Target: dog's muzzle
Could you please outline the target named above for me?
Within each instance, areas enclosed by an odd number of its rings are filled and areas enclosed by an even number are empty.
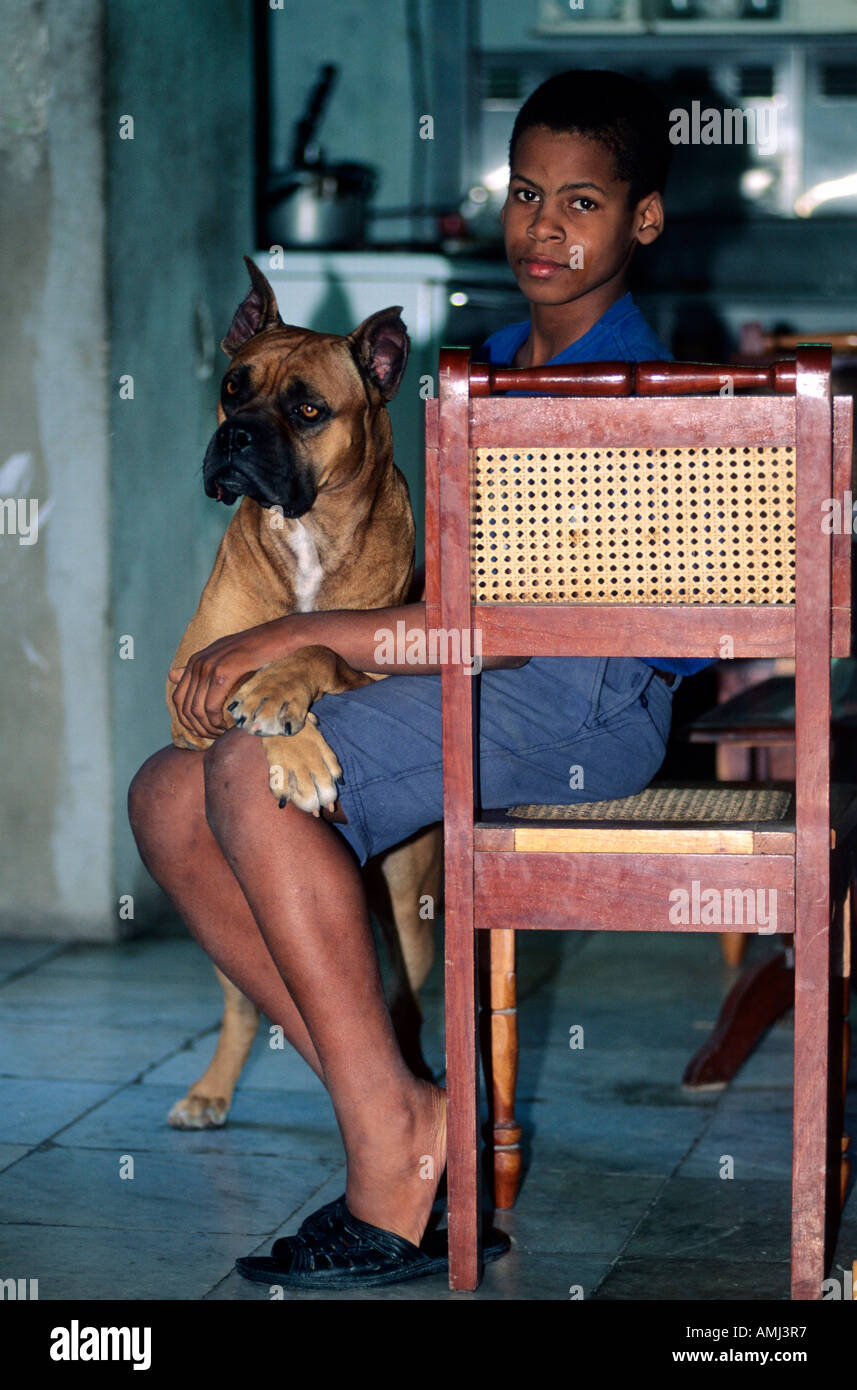
[[[270,424],[232,418],[220,425],[209,444],[203,464],[204,489],[207,495],[230,506],[240,496],[248,496],[266,508],[278,506],[286,517],[300,517],[312,507],[316,496],[315,480],[299,468],[287,443]]]

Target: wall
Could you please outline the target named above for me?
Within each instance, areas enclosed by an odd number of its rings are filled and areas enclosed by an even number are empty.
[[[253,249],[253,58],[251,6],[242,0],[201,0],[176,6],[167,0],[109,0],[106,33],[109,85],[106,108],[106,153],[108,176],[108,251],[111,328],[110,399],[112,469],[112,617],[110,672],[114,718],[112,757],[116,892],[135,896],[135,928],[146,924],[162,901],[140,863],[126,820],[125,797],[132,775],[147,756],[170,741],[163,687],[167,669],[213,563],[216,545],[232,513],[203,495],[200,470],[206,444],[215,426],[219,381],[226,359],[218,345],[249,282],[240,256]],[[134,117],[134,140],[119,139],[120,117]],[[134,660],[119,658],[119,639],[134,638]],[[132,376],[134,399],[120,399],[119,380]]]
[[[151,0],[145,5],[122,0],[11,0],[0,12],[0,174],[3,186],[0,273],[4,330],[0,376],[0,499],[39,499],[38,542],[23,546],[8,525],[0,536],[2,793],[0,797],[0,934],[110,939],[143,926],[164,901],[139,863],[125,814],[126,787],[141,761],[170,738],[162,684],[171,656],[195,605],[228,514],[203,498],[198,471],[214,415],[222,355],[216,347],[246,286],[241,253],[252,250],[253,98],[252,9],[244,0]],[[119,921],[118,895],[135,896],[135,919]],[[118,117],[134,115],[134,140],[120,141]],[[118,399],[121,374],[134,376],[134,400]],[[119,659],[121,636],[134,638],[134,660]]]
[[[0,147],[3,225],[0,229],[0,288],[4,329],[0,397],[3,439],[0,461],[0,498],[39,499],[38,541],[26,546],[7,530],[0,538],[0,594],[3,606],[0,652],[4,697],[0,707],[3,794],[0,800],[0,931],[44,936],[107,935],[112,929],[109,690],[107,662],[109,511],[104,274],[101,5],[93,0],[16,0],[0,11],[0,68],[4,95]]]

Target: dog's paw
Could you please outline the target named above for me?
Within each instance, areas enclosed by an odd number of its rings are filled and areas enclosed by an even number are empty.
[[[188,1094],[174,1104],[168,1114],[167,1121],[171,1127],[184,1130],[194,1130],[221,1127],[225,1124],[229,1109],[229,1101],[223,1097],[207,1096],[191,1090]]]
[[[337,799],[337,783],[344,777],[337,757],[318,729],[316,716],[310,712],[302,729],[292,737],[273,737],[265,739],[265,749],[269,767],[269,788],[282,807],[290,800],[300,809],[317,816],[323,808],[332,809]]]
[[[303,729],[312,699],[312,690],[294,663],[285,659],[273,662],[257,671],[235,691],[226,707],[235,724],[254,734],[266,737],[283,735],[295,736]]]

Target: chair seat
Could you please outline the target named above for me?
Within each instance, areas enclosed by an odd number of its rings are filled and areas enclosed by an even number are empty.
[[[686,783],[656,784],[635,795],[619,799],[566,805],[518,805],[505,811],[484,812],[475,826],[475,851],[577,852],[582,853],[727,854],[792,854],[795,848],[794,785],[783,783]],[[857,825],[857,784],[834,784],[831,788],[831,848]]]

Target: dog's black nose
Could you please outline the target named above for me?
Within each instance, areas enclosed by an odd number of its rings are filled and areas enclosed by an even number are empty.
[[[231,452],[240,452],[249,448],[254,444],[254,438],[252,432],[243,426],[239,425],[226,424],[223,428],[223,446]]]

